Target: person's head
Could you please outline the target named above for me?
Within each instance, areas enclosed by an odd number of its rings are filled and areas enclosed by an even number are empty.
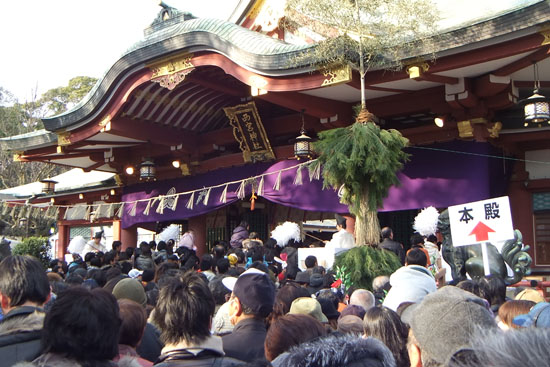
[[[486,293],[485,297],[491,306],[497,307],[503,304],[506,300],[506,285],[504,281],[501,277],[495,276],[486,276],[478,280],[482,288]]]
[[[390,280],[389,281],[389,276],[385,275],[380,275],[382,276],[378,276],[373,279],[372,288],[374,293],[383,292],[384,290],[388,292],[391,287]]]
[[[108,251],[104,256],[104,263],[107,265],[113,265],[116,263],[117,259],[117,253],[114,251]]]
[[[157,245],[156,241],[153,240],[149,242],[150,249],[153,251],[155,251],[157,249]]]
[[[344,334],[352,334],[359,335],[363,334],[363,323],[362,319],[357,316],[353,315],[346,315],[338,319],[337,331]]]
[[[103,265],[102,260],[100,257],[94,256],[96,257],[91,258],[90,263],[91,266],[94,266],[99,268]]]
[[[161,334],[161,340],[166,344],[176,344],[184,342],[189,345],[198,344],[207,339],[210,335],[210,325],[215,309],[215,303],[207,284],[199,274],[194,272],[189,272],[174,278],[160,289],[157,305],[153,314],[153,321],[159,327]]]
[[[231,293],[231,291],[226,287],[224,285],[221,278],[214,278],[213,280],[209,282],[208,286],[214,298],[216,305],[221,305],[225,303],[228,299]]]
[[[271,361],[281,354],[287,351],[292,347],[311,340],[327,335],[327,330],[319,321],[309,315],[295,314],[289,314],[281,317],[274,321],[270,326],[267,332],[264,345],[266,360]]]
[[[250,232],[249,237],[249,239],[255,240],[259,239],[259,234],[256,232]]]
[[[219,274],[224,274],[229,270],[230,264],[228,259],[224,258],[219,258],[221,259],[218,259],[216,264],[217,270]]]
[[[200,266],[200,270],[203,271],[211,270],[213,265],[213,259],[211,255],[207,254],[206,254],[202,256]]]
[[[315,256],[311,255],[310,255],[308,256],[307,256],[304,262],[307,269],[313,269],[317,264],[317,259]]]
[[[150,245],[145,242],[142,242],[140,245],[141,255],[144,256],[151,257],[152,253]]]
[[[129,256],[127,257],[130,258],[133,256],[134,252],[134,247],[128,247],[125,249],[125,253]]]
[[[381,236],[383,240],[386,239],[393,239],[393,232],[391,228],[389,227],[383,227],[381,231]]]
[[[238,278],[232,290],[230,309],[230,314],[234,323],[238,323],[242,319],[252,317],[260,319],[264,319],[272,312],[275,295],[275,289],[274,285],[266,273],[254,269],[250,269]]]
[[[479,283],[475,281],[470,279],[466,279],[466,280],[461,281],[456,285],[457,287],[473,294],[481,298],[484,298],[485,292],[483,292],[481,287]]]
[[[531,367],[548,366],[548,351],[550,348],[550,329],[542,328],[528,328],[521,331],[501,332],[497,330],[492,330],[488,332],[480,332],[476,334],[472,343],[475,359],[469,363],[461,364],[461,367],[476,367],[480,366],[493,367],[518,367],[516,366]]]
[[[423,247],[424,241],[424,237],[418,233],[414,233],[410,238],[410,242],[411,248],[419,247]]]
[[[424,267],[428,266],[427,265],[427,258],[425,253],[419,248],[411,248],[413,249],[409,250],[406,256],[405,263],[407,265],[416,265]]]
[[[300,297],[309,297],[310,295],[307,289],[295,283],[288,283],[281,287],[276,294],[274,303],[273,312],[276,316],[280,316],[284,315],[288,313],[291,305],[294,300]]]
[[[114,287],[112,292],[117,300],[128,299],[133,301],[139,304],[143,307],[145,307],[147,303],[147,299],[146,294],[144,288],[138,279],[126,278],[119,281]]]
[[[362,306],[366,311],[375,306],[375,298],[372,292],[364,289],[356,289],[350,297],[349,304],[354,305]]]
[[[410,328],[408,348],[411,365],[438,366],[447,365],[452,360],[463,358],[472,347],[472,337],[476,329],[483,328],[488,330],[497,328],[492,312],[487,308],[485,300],[454,286],[445,286],[437,291],[427,295],[420,304],[409,306],[406,311],[410,310]]]
[[[342,311],[340,317],[340,319],[346,316],[351,315],[356,316],[363,320],[366,311],[363,306],[355,305],[347,305]]]
[[[80,275],[75,273],[70,273],[65,280],[65,283],[69,286],[80,286],[84,282],[84,278]]]
[[[347,228],[346,223],[346,218],[338,214],[335,215],[337,229],[345,229]]]
[[[166,251],[167,247],[166,242],[165,242],[161,240],[162,241],[159,241],[157,245],[157,249],[159,252],[162,251]]]
[[[545,300],[543,296],[536,290],[531,288],[527,288],[520,291],[515,295],[514,299],[517,300],[525,300],[532,301],[535,303],[544,302]]]
[[[118,344],[128,345],[133,348],[136,348],[140,342],[142,338],[147,321],[147,315],[144,308],[140,305],[133,301],[128,299],[119,299],[118,302],[120,312],[121,324]]]
[[[147,283],[152,282],[154,279],[155,275],[155,271],[151,269],[144,269],[142,275],[142,279],[141,277],[142,282]]]
[[[96,243],[100,243],[101,240],[103,236],[103,232],[96,232],[93,238],[93,239],[95,242]]]
[[[309,315],[313,317],[322,323],[328,323],[329,321],[327,317],[322,311],[322,307],[318,300],[314,299],[310,297],[300,297],[293,301],[290,308],[289,314],[302,314]]]
[[[368,337],[373,337],[382,341],[390,350],[396,359],[397,366],[409,366],[409,359],[407,349],[408,327],[403,323],[397,313],[390,309],[385,307],[371,307],[366,313],[363,319],[364,334]]]
[[[14,308],[25,304],[40,307],[48,300],[50,292],[50,285],[44,267],[35,257],[14,255],[6,257],[0,264],[0,304],[4,315]]]
[[[281,366],[292,367],[316,367],[320,366],[325,367],[361,367],[365,366],[374,367],[391,367],[395,366],[395,360],[390,351],[382,342],[374,338],[359,338],[354,335],[343,335],[334,334],[303,343],[291,349],[289,353],[281,356]]]
[[[528,313],[517,316],[513,319],[513,323],[523,328],[529,327],[544,328],[550,328],[550,303],[546,302],[541,302],[536,304],[530,309]]]
[[[91,259],[92,259],[97,256],[96,255],[94,252],[89,252],[84,255],[84,260],[86,263],[90,263]],[[55,263],[54,265],[58,263],[58,261],[59,260],[55,259]]]
[[[239,224],[239,228],[240,227],[244,228],[248,230],[249,229],[249,225],[247,221],[246,220],[242,220]]]
[[[213,247],[212,251],[214,258],[219,259],[223,258],[225,254],[225,248],[223,245],[219,244]]]
[[[119,328],[121,323],[117,301],[112,295],[103,289],[99,288],[91,290],[81,287],[72,287],[60,293],[50,310],[46,315],[42,335],[42,345],[44,353],[50,353],[59,354],[79,362],[96,362],[112,360],[118,353]]]
[[[535,304],[535,303],[531,301],[521,300],[510,300],[501,305],[498,311],[498,315],[500,319],[499,326],[502,330],[507,330],[511,328],[519,328],[521,327],[513,323],[513,319],[517,316],[528,313]]]
[[[112,242],[112,250],[117,253],[121,251],[122,244],[121,241],[116,240]]]

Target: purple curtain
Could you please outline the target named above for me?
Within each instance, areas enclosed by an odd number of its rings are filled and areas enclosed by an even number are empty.
[[[400,186],[391,188],[381,211],[392,211],[423,208],[430,205],[442,207],[503,195],[506,181],[506,166],[498,159],[489,156],[496,153],[488,143],[456,142],[435,145],[425,148],[409,148],[410,160],[399,174]],[[126,202],[122,218],[122,228],[159,221],[180,220],[207,213],[239,200],[236,193],[240,183],[228,184],[225,204],[220,199],[226,183],[281,170],[296,166],[301,162],[294,160],[285,160],[274,163],[258,163],[216,170],[204,174],[176,179],[138,184],[125,188],[122,201]],[[278,174],[264,175],[264,198],[278,204],[313,211],[347,213],[347,206],[341,204],[335,190],[331,189],[322,190],[322,180],[310,180],[308,170],[306,166],[302,170],[302,185],[294,185],[297,167],[281,172],[280,190],[273,190]],[[180,195],[175,212],[167,204],[162,215],[157,213],[158,201],[150,208],[149,215],[144,214],[147,202],[138,202],[135,216],[129,215],[134,201],[168,194],[170,190],[175,193],[199,190],[217,185],[221,186],[211,189],[207,203],[203,202],[206,191],[194,193],[192,209],[187,207],[191,194]],[[247,184],[245,191],[245,201],[250,199],[251,185]]]

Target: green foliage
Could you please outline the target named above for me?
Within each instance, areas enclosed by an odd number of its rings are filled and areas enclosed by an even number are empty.
[[[45,268],[47,268],[51,259],[49,254],[50,246],[48,238],[44,237],[28,237],[21,242],[15,245],[12,252],[15,255],[29,255],[33,256],[41,261]]]
[[[392,252],[367,246],[357,246],[335,257],[335,267],[347,269],[352,284],[356,287],[372,290],[372,282],[375,277],[382,275],[390,275],[398,269],[401,265],[400,261],[396,255]]]
[[[390,187],[399,183],[396,172],[401,169],[408,156],[402,149],[407,145],[408,140],[402,136],[400,132],[392,129],[388,130],[381,129],[373,122],[361,123],[356,122],[350,126],[320,132],[318,141],[314,143],[314,150],[319,156],[319,163],[323,165],[324,186],[339,188],[344,184],[342,202],[349,205],[352,213],[358,213],[365,189],[368,189],[368,210],[375,211],[381,207]]]
[[[300,27],[306,27],[319,35],[321,40],[315,49],[304,56],[314,63],[337,64],[347,64],[357,70],[361,70],[360,59],[365,64],[362,73],[374,68],[391,69],[400,68],[402,59],[415,55],[433,54],[431,38],[437,32],[436,25],[439,16],[435,4],[428,0],[288,0],[286,12],[287,18],[287,27],[292,31],[299,32]]]
[[[98,79],[85,76],[79,76],[70,79],[68,85],[51,89],[44,93],[38,101],[37,103],[40,108],[48,110],[49,113],[56,115],[66,111],[68,109],[82,100],[93,87]]]

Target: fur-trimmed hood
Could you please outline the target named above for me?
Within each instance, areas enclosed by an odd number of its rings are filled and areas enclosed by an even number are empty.
[[[352,367],[361,366],[384,367],[395,367],[395,360],[389,349],[380,341],[374,338],[363,338],[353,335],[342,335],[334,334],[309,342],[301,344],[293,348],[288,352],[281,355],[271,362],[274,367]]]
[[[42,330],[45,314],[40,308],[21,307],[21,310],[16,310],[12,311],[5,316],[6,318],[0,322],[0,337],[17,333],[37,331]],[[12,313],[16,311],[15,314]]]

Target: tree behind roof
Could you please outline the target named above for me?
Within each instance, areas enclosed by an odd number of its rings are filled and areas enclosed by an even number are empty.
[[[302,64],[306,62],[314,66],[346,65],[359,72],[361,83],[361,107],[355,123],[348,127],[335,129],[319,133],[319,141],[314,144],[314,149],[319,155],[319,164],[323,165],[324,185],[342,189],[342,202],[348,205],[350,212],[356,216],[356,226],[355,231],[356,243],[373,245],[379,242],[380,234],[377,212],[392,185],[397,185],[399,181],[396,175],[409,155],[403,152],[409,141],[398,131],[380,129],[374,121],[374,116],[366,110],[365,83],[366,72],[375,69],[401,69],[404,60],[414,55],[432,56],[432,37],[436,32],[437,15],[435,5],[428,0],[288,0],[287,5],[287,15],[286,28],[298,33],[303,26],[319,36],[319,42],[296,58],[294,62]]]

